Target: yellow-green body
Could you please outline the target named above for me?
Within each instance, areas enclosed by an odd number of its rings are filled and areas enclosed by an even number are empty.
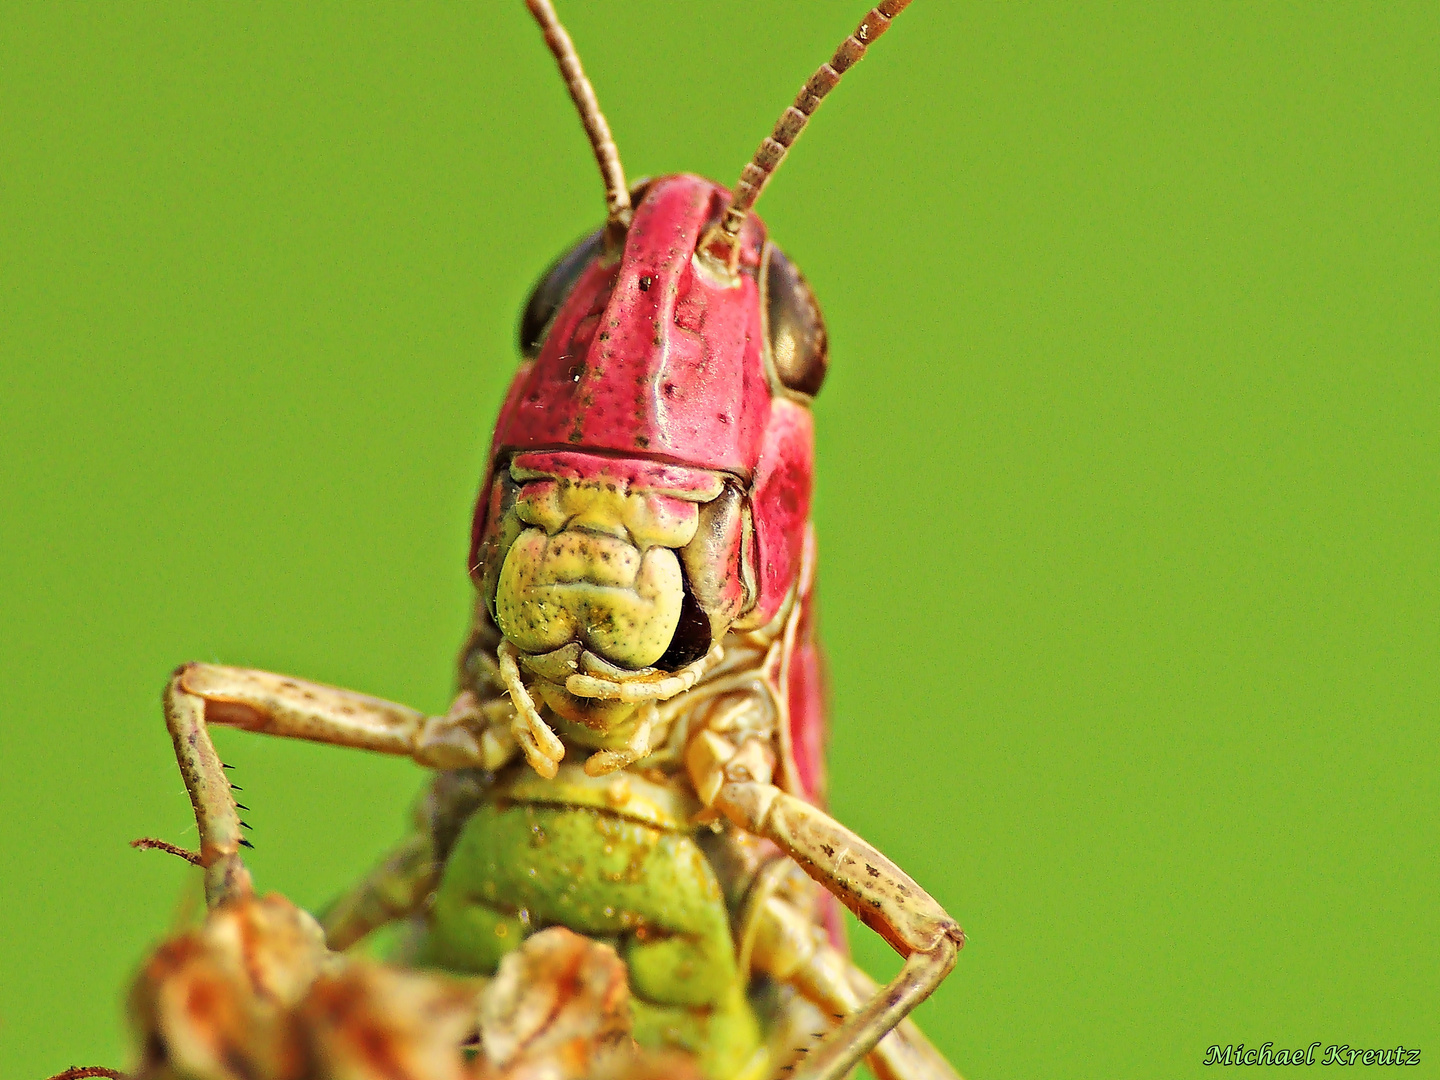
[[[644,1046],[680,1048],[696,1054],[707,1076],[742,1077],[762,1046],[761,1026],[746,994],[746,975],[738,967],[725,890],[688,820],[695,804],[682,788],[627,772],[596,779],[569,765],[554,780],[543,780],[521,763],[500,776],[459,828],[427,915],[417,961],[453,971],[488,974],[532,932],[557,924],[613,944],[629,968],[636,1037]]]

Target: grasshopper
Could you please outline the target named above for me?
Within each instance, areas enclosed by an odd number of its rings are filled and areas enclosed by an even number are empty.
[[[472,628],[459,657],[459,693],[444,716],[268,672],[192,662],[176,670],[165,691],[164,713],[196,816],[210,917],[255,905],[236,803],[206,728],[215,724],[409,757],[436,772],[408,838],[320,918],[328,950],[344,951],[388,923],[403,926],[394,960],[408,968],[490,977],[541,931],[558,927],[613,947],[627,972],[630,1030],[639,1046],[679,1055],[710,1080],[844,1077],[863,1057],[882,1078],[929,1080],[956,1075],[905,1017],[952,969],[965,935],[942,907],[887,857],[825,813],[820,653],[814,632],[815,541],[809,519],[814,451],[811,406],[828,363],[825,326],[811,288],[753,211],[757,198],[823,98],[910,1],[882,0],[807,82],[730,190],[693,174],[626,183],[618,151],[574,47],[548,0],[527,0],[575,103],[604,181],[606,222],[555,261],[536,286],[520,319],[520,364],[496,423],[473,524],[469,570],[478,591]],[[882,936],[906,961],[889,985],[877,987],[848,960],[838,904]]]

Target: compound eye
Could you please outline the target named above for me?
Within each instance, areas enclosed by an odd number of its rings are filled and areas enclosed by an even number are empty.
[[[581,240],[551,265],[542,276],[532,292],[522,314],[519,329],[519,345],[523,358],[532,359],[539,354],[553,319],[578,280],[593,260],[603,253],[604,245],[604,230],[600,229]]]
[[[779,248],[770,245],[766,262],[765,285],[768,341],[773,373],[780,384],[791,392],[809,397],[816,395],[824,381],[828,363],[828,343],[822,316],[812,291],[798,269]]]

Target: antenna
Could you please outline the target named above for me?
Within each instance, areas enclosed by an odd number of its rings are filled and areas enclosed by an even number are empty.
[[[616,239],[631,223],[633,212],[619,153],[592,86],[585,74],[572,41],[559,20],[549,0],[526,0],[526,5],[543,32],[546,43],[553,53],[588,136],[606,187],[608,238]]]
[[[824,98],[847,71],[863,57],[868,47],[888,29],[892,19],[907,7],[912,0],[883,0],[864,17],[855,32],[843,41],[830,61],[819,68],[806,83],[791,106],[782,114],[771,134],[760,145],[751,161],[743,169],[731,203],[719,225],[709,231],[700,246],[702,254],[713,263],[722,265],[733,275],[738,258],[740,232],[745,220],[769,179]]]

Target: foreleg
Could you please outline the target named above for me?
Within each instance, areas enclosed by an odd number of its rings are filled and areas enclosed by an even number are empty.
[[[839,1080],[940,983],[953,966],[965,936],[958,925],[923,889],[877,850],[816,807],[784,793],[771,784],[737,778],[732,769],[714,797],[714,805],[739,827],[776,843],[813,878],[843,902],[860,920],[880,934],[907,961],[896,979],[853,1012],[813,1050],[792,1080]],[[835,993],[843,980],[832,973],[826,980]]]
[[[194,807],[201,840],[200,857],[205,868],[207,900],[212,907],[226,899],[251,893],[251,882],[238,853],[244,842],[231,787],[211,742],[206,724],[218,724],[283,736],[408,756],[425,765],[438,768],[485,767],[491,755],[471,699],[464,693],[446,717],[429,717],[415,710],[366,695],[260,671],[192,663],[177,670],[165,690],[165,713],[180,768]]]
[[[812,918],[780,895],[760,897],[754,917],[754,932],[751,959],[752,968],[792,986],[827,1015],[839,1020],[857,1012],[880,991],[873,981],[830,944],[827,936]],[[865,1060],[877,1080],[960,1080],[957,1074],[908,1018],[883,1037]]]

